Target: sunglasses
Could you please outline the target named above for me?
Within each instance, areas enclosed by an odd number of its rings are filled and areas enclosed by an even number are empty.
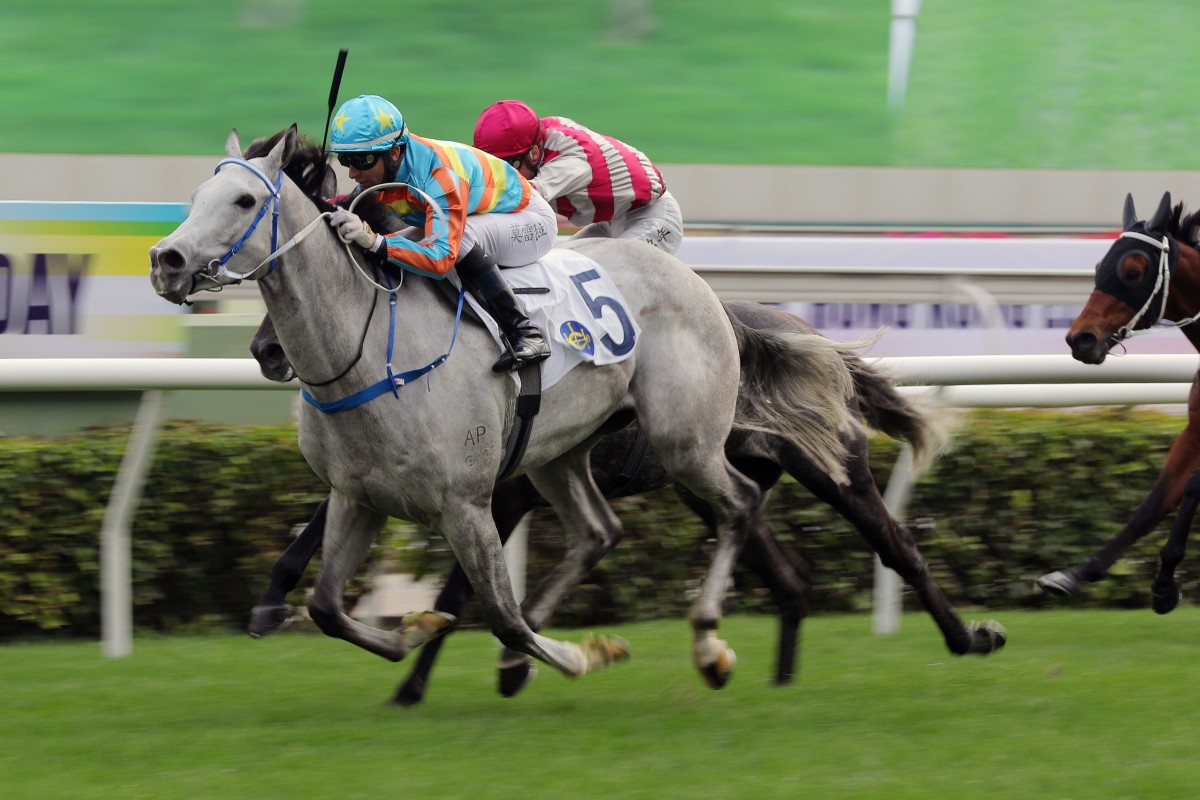
[[[381,153],[371,152],[352,152],[338,154],[337,159],[340,165],[347,168],[353,168],[359,170],[367,170],[374,166],[381,157]]]

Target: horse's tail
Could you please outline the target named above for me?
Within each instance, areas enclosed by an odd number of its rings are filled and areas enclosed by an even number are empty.
[[[862,343],[839,343],[814,333],[749,327],[732,313],[727,313],[736,335],[741,358],[741,388],[735,425],[781,436],[794,444],[838,482],[845,479],[844,460],[848,454],[839,432],[854,422],[850,405],[855,391],[853,375],[849,363]]]
[[[928,468],[947,445],[950,439],[951,427],[947,416],[931,405],[910,399],[899,392],[891,379],[857,357],[849,356],[846,363],[853,376],[855,399],[859,412],[867,425],[895,439],[907,442],[912,449],[914,474],[918,474]]]

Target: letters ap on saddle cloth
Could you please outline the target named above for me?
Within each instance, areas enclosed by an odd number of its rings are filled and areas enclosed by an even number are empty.
[[[542,362],[541,389],[548,389],[581,363],[589,362],[599,366],[620,363],[632,354],[640,329],[627,310],[628,306],[620,291],[600,265],[583,254],[567,249],[555,248],[541,259],[527,266],[504,268],[505,275],[523,309],[551,345],[551,356]],[[500,351],[504,351],[498,326],[467,291],[465,297],[494,339]],[[450,273],[448,279],[457,283],[457,275]],[[511,372],[513,379],[518,381],[518,372]]]

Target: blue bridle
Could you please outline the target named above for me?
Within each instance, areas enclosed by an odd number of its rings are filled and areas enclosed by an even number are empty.
[[[278,227],[281,183],[283,174],[281,169],[274,183],[256,166],[243,158],[227,158],[218,163],[214,171],[214,175],[227,165],[232,164],[244,167],[261,180],[270,192],[251,224],[238,240],[224,256],[210,263],[210,267],[216,264],[216,272],[211,277],[215,278],[225,273],[240,281],[256,271],[261,265],[248,272],[239,274],[226,269],[226,263],[235,256],[253,233],[273,201],[271,244],[271,252],[275,253],[278,240]],[[274,270],[276,261],[272,258],[267,275]]]

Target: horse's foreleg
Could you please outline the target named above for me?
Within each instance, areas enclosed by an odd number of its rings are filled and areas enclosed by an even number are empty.
[[[1179,602],[1180,591],[1174,572],[1184,556],[1188,537],[1200,498],[1200,470],[1192,473],[1186,482],[1178,513],[1167,542],[1161,551],[1161,563],[1160,570],[1152,588],[1152,604],[1155,611],[1160,614],[1166,614],[1173,610]]]
[[[345,613],[342,599],[347,582],[357,571],[376,537],[386,521],[386,516],[356,504],[337,491],[331,494],[324,540],[321,567],[308,608],[313,621],[327,635],[345,640],[392,661],[399,661],[414,649],[447,631],[455,621],[450,615],[427,612],[411,613],[405,616],[400,627],[389,632],[358,622]]]
[[[497,485],[492,500],[492,515],[502,544],[507,542],[516,526],[525,515],[540,503],[541,499],[528,478],[522,476]],[[423,700],[433,666],[446,637],[439,637],[421,648],[414,666],[408,677],[395,693],[394,702],[401,705],[413,705]],[[435,602],[434,610],[460,617],[474,590],[461,566],[456,562]],[[512,696],[531,679],[534,671],[527,656],[521,653],[521,665],[510,667],[501,677],[501,694]]]
[[[1046,574],[1037,579],[1036,585],[1047,592],[1063,595],[1073,594],[1081,583],[1098,581],[1104,577],[1115,562],[1137,542],[1151,531],[1166,515],[1180,503],[1187,480],[1200,466],[1200,411],[1197,396],[1197,384],[1194,383],[1189,400],[1188,425],[1173,443],[1163,467],[1152,489],[1119,533],[1080,566]]]
[[[286,596],[296,587],[303,572],[321,544],[324,532],[328,501],[327,497],[318,507],[312,519],[293,541],[273,566],[269,585],[252,611],[248,628],[249,636],[259,638],[280,630],[289,623],[294,613],[293,607],[286,602]]]
[[[529,655],[550,665],[570,677],[577,677],[599,666],[607,665],[628,655],[628,645],[616,637],[596,637],[587,639],[582,645],[555,640],[534,632],[524,618],[514,596],[501,545],[490,515],[486,510],[467,502],[447,511],[436,527],[446,538],[475,591],[493,632],[505,647]]]
[[[521,605],[524,618],[534,632],[541,629],[561,602],[617,543],[621,537],[622,527],[593,481],[589,467],[589,446],[584,445],[551,462],[530,475],[531,484],[542,498],[555,507],[568,535],[567,547],[563,557]],[[506,648],[501,654],[498,668],[500,693],[506,697],[516,695],[531,677],[531,665],[524,653]],[[616,657],[623,657],[618,646],[613,652]]]

